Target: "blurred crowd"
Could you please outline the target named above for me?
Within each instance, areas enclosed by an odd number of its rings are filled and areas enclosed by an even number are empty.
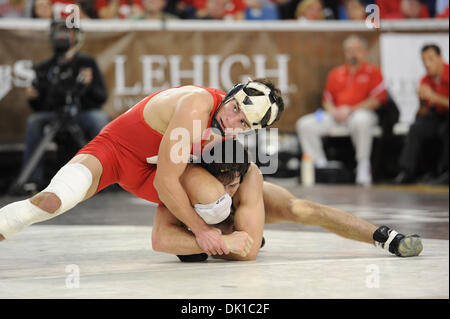
[[[67,14],[64,9],[67,4],[76,4],[80,9],[81,17],[88,19],[206,19],[248,20],[297,20],[301,21],[316,20],[362,20],[366,18],[367,5],[374,4],[379,6],[381,19],[418,19],[441,18],[447,19],[449,15],[449,0],[0,0],[0,17],[7,18],[21,17],[30,18],[39,18],[62,17]]]

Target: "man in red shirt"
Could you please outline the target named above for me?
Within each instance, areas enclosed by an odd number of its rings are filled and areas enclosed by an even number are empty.
[[[307,115],[299,119],[297,123],[297,132],[299,136],[303,153],[311,155],[317,168],[325,168],[328,164],[322,145],[321,137],[327,134],[332,127],[343,125],[349,128],[352,141],[354,145],[358,164],[356,182],[362,185],[370,185],[372,181],[370,163],[372,140],[371,128],[377,124],[378,120],[375,110],[386,100],[386,92],[381,71],[377,66],[371,64],[366,61],[367,47],[366,41],[354,35],[345,40],[344,45],[346,64],[333,69],[329,74],[323,98],[323,108],[312,114]]]
[[[421,103],[415,122],[411,126],[400,161],[400,165],[402,169],[396,181],[399,183],[405,184],[413,182],[416,178],[418,163],[418,157],[424,144],[428,141],[434,139],[438,139],[442,141],[442,155],[438,170],[440,177],[437,181],[441,184],[448,184],[449,138],[449,64],[444,62],[440,49],[437,45],[431,44],[423,47],[422,52],[422,59],[427,73],[421,80],[418,92]]]
[[[418,0],[377,0],[376,3],[379,6],[380,10],[381,19],[424,19],[431,18],[426,4],[422,3]]]

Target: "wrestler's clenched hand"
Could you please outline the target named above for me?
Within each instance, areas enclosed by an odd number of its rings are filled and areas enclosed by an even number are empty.
[[[237,254],[243,257],[246,257],[249,253],[251,249],[253,244],[253,240],[249,234],[243,231],[236,231],[232,233],[232,234],[224,236],[224,240],[226,243],[230,252]]]
[[[201,230],[196,232],[195,235],[196,240],[201,249],[210,256],[213,255],[218,255],[229,254],[230,251],[225,243],[222,239],[221,233],[220,229],[211,226],[207,226]]]

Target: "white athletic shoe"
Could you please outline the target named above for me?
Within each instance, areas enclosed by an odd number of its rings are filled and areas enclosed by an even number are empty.
[[[370,186],[372,183],[371,167],[370,162],[369,160],[358,161],[356,183],[360,185],[366,186]]]

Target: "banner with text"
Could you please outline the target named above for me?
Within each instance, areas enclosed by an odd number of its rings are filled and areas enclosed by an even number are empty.
[[[379,33],[374,32],[286,31],[241,31],[237,32],[215,31],[132,31],[116,31],[86,32],[84,45],[81,51],[95,57],[104,75],[108,89],[109,97],[103,108],[114,118],[127,110],[147,95],[169,87],[191,84],[228,90],[236,83],[250,78],[265,77],[271,78],[281,90],[285,98],[286,110],[276,127],[282,132],[294,132],[296,120],[301,116],[318,108],[328,72],[334,67],[344,62],[342,43],[345,38],[355,32],[369,41],[369,61],[379,65]],[[25,94],[25,88],[30,85],[33,76],[32,65],[48,58],[51,54],[48,31],[24,30],[0,30],[0,140],[15,140],[23,138],[26,119],[30,113]]]

